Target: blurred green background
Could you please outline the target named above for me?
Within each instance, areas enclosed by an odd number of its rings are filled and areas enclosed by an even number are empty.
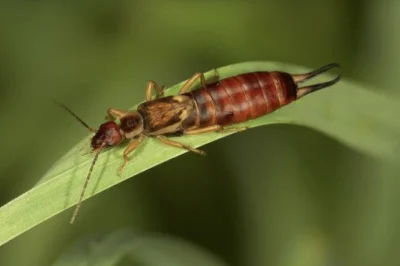
[[[108,107],[128,108],[143,100],[146,83],[151,79],[163,85],[173,85],[199,71],[203,72],[224,65],[253,60],[276,61],[314,68],[332,62],[341,63],[345,77],[374,87],[381,91],[395,92],[399,83],[400,53],[400,2],[395,0],[375,1],[358,0],[212,1],[187,0],[163,1],[118,0],[112,1],[5,1],[0,4],[0,69],[2,144],[0,163],[1,178],[0,203],[4,204],[31,188],[51,165],[88,133],[82,126],[52,104],[53,97],[67,105],[94,127],[104,121],[105,112]],[[228,137],[204,147],[209,156],[200,157],[188,153],[128,180],[86,201],[77,223],[71,227],[68,223],[72,210],[62,213],[14,239],[0,248],[0,265],[51,265],[75,240],[128,227],[143,232],[163,232],[204,248],[231,265],[353,265],[399,265],[400,231],[398,168],[356,152],[330,138],[311,129],[287,125],[277,125],[258,128]]]

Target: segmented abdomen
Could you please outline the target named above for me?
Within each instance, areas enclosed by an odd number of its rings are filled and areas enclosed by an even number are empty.
[[[207,89],[202,88],[185,94],[192,97],[196,106],[196,110],[191,116],[186,119],[183,124],[185,128],[196,126],[201,128],[217,124],[224,126],[242,122],[259,117],[274,111],[296,99],[296,86],[289,74],[282,72],[253,72],[232,77],[207,85]]]

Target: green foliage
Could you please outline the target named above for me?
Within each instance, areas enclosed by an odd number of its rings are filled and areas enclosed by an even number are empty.
[[[253,128],[259,126],[279,123],[296,124],[313,128],[322,132],[364,153],[383,159],[395,158],[396,147],[400,139],[400,119],[395,119],[400,107],[395,99],[374,92],[344,78],[338,83],[332,87],[309,95],[302,99],[265,117],[245,123],[249,127]],[[89,136],[73,148],[52,167],[37,185],[17,198],[0,208],[0,244],[4,244],[17,236],[57,214],[76,204],[93,155],[89,154],[82,156],[82,148],[89,145]],[[107,150],[101,154],[92,175],[85,198],[86,199],[146,170],[185,153],[185,151],[164,145],[153,140],[149,139],[136,151],[131,156],[131,160],[124,172],[122,178],[117,176],[117,170],[122,162],[121,155],[124,147]],[[311,70],[303,67],[271,62],[248,62],[228,66],[218,69],[221,78],[249,71],[266,70],[279,70],[294,73],[304,73]],[[194,147],[199,147],[229,135],[217,133],[210,133],[202,135],[182,137],[178,140]],[[333,74],[324,74],[311,82],[317,82],[333,78]],[[183,82],[168,89],[167,95],[176,93]],[[205,77],[210,77],[214,71],[208,71]],[[81,211],[85,211],[84,203]]]
[[[87,266],[91,265],[102,266],[108,266],[123,265],[120,263],[127,263],[125,265],[144,265],[155,266],[159,265],[172,266],[184,266],[188,265],[197,266],[225,266],[227,265],[207,251],[199,247],[185,241],[163,234],[140,234],[126,229],[114,232],[99,239],[98,237],[87,239],[76,244],[68,250],[52,265],[55,266],[67,266],[71,265],[78,266]]]

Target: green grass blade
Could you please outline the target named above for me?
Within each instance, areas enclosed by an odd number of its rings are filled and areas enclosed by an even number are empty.
[[[136,233],[132,230],[125,229],[117,231],[105,236],[101,239],[82,241],[71,248],[60,257],[52,266],[65,266],[69,265],[82,266],[86,265],[107,266],[118,265],[124,259],[129,259],[131,265],[143,265],[182,266],[186,265],[197,266],[226,266],[227,264],[213,254],[193,244],[171,236],[163,234],[146,234]]]
[[[374,92],[343,78],[339,83],[325,90],[314,93],[277,111],[270,115],[245,123],[251,127],[279,123],[295,124],[314,128],[361,152],[383,159],[395,158],[394,153],[400,139],[400,120],[398,116],[400,108],[396,99]],[[76,204],[91,162],[94,155],[90,154],[82,156],[81,148],[89,144],[89,136],[73,148],[50,169],[37,185],[17,198],[0,208],[0,245],[3,244],[49,218]],[[124,147],[116,148],[102,153],[93,172],[91,181],[88,186],[85,198],[90,197],[106,189],[161,163],[183,154],[183,150],[167,146],[150,139],[131,155],[131,160],[126,168],[122,177],[117,177],[117,170],[122,162],[122,154]],[[249,71],[266,70],[279,70],[294,73],[303,73],[311,70],[303,67],[278,63],[264,62],[248,62],[219,68],[218,72],[222,78]],[[210,133],[202,135],[181,137],[180,141],[192,146],[198,147],[217,140],[229,134]],[[312,81],[314,82],[330,79],[336,75],[326,74]],[[182,82],[168,90],[167,94],[176,94]],[[205,76],[211,76],[214,71],[209,71]],[[82,211],[86,210],[83,203]]]

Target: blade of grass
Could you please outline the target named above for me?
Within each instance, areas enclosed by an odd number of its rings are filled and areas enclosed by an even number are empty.
[[[161,265],[166,266],[171,265],[180,266],[178,265],[206,266],[226,266],[227,264],[213,254],[193,244],[171,236],[162,234],[156,234],[136,233],[132,230],[124,229],[110,233],[99,240],[89,240],[81,241],[65,252],[52,266],[81,265],[91,265],[104,266],[117,265],[124,259],[129,259],[131,265]]]
[[[332,87],[310,95],[281,109],[270,115],[245,123],[248,127],[254,127],[276,123],[282,123],[295,124],[314,128],[361,152],[383,159],[397,158],[393,155],[400,139],[400,120],[397,116],[400,109],[396,99],[375,92],[343,78],[339,83]],[[89,145],[89,136],[80,143],[74,147],[49,170],[36,186],[4,206],[0,208],[0,245],[1,245],[51,217],[76,204],[92,159],[92,154],[82,156],[80,150],[84,144]],[[112,149],[104,152],[100,155],[87,190],[85,199],[159,164],[185,153],[183,150],[167,146],[150,139],[131,155],[131,160],[124,171],[123,177],[117,177],[117,171],[122,161],[123,147]],[[294,73],[303,73],[311,70],[303,67],[273,62],[247,62],[226,66],[218,69],[221,78],[245,72],[264,70],[279,70]],[[181,137],[180,141],[194,147],[198,147],[217,140],[230,134],[209,133],[202,135]],[[172,87],[167,91],[166,95],[176,94],[183,82]],[[330,74],[326,74],[312,81],[317,82],[335,77]],[[210,77],[214,72],[209,70],[205,77]]]

